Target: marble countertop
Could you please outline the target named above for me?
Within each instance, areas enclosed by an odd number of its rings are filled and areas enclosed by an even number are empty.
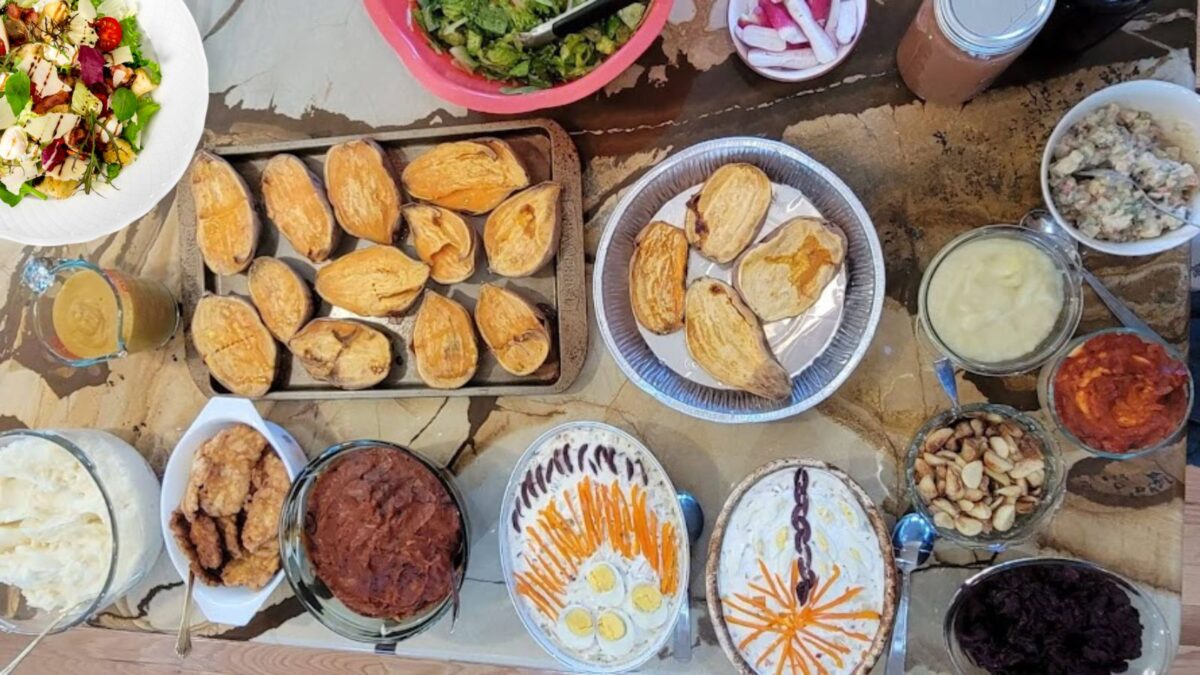
[[[960,108],[928,106],[914,100],[896,74],[893,52],[918,0],[873,0],[865,35],[849,60],[824,78],[800,86],[768,82],[741,65],[728,41],[724,0],[676,0],[667,30],[638,63],[591,100],[545,113],[567,127],[582,153],[589,263],[607,215],[629,184],[663,157],[703,139],[743,134],[780,138],[828,165],[855,189],[873,217],[883,245],[888,278],[882,321],[867,356],[847,383],[823,405],[787,421],[732,428],[693,420],[661,406],[623,378],[592,326],[590,351],[579,381],[562,396],[262,403],[258,409],[293,433],[311,457],[335,442],[368,437],[406,444],[450,468],[466,496],[475,530],[460,622],[451,636],[447,620],[415,639],[376,651],[414,656],[550,668],[554,664],[521,628],[504,587],[497,558],[496,515],[510,470],[529,442],[551,426],[577,419],[603,420],[636,434],[656,453],[676,485],[697,495],[712,520],[738,480],[769,459],[799,455],[831,462],[854,476],[891,519],[907,509],[899,463],[913,432],[943,404],[928,354],[916,339],[916,292],[922,269],[941,246],[967,228],[1015,220],[1040,202],[1037,171],[1043,141],[1060,115],[1090,92],[1121,79],[1156,78],[1194,87],[1195,2],[1168,0],[1075,62],[1021,61],[987,94]],[[487,118],[442,103],[416,85],[374,29],[359,3],[286,0],[188,0],[204,37],[211,68],[207,146],[477,121]],[[52,363],[34,339],[18,272],[31,255],[80,256],[180,288],[179,225],[175,200],[170,196],[142,220],[113,236],[83,245],[38,250],[0,242],[0,287],[8,296],[0,317],[0,428],[104,427],[136,445],[160,472],[172,447],[206,401],[187,373],[182,333],[162,350],[79,371]],[[1184,452],[1182,446],[1142,459],[1110,463],[1068,450],[1067,497],[1055,519],[1024,551],[1086,558],[1125,575],[1150,591],[1179,635]],[[1153,258],[1087,257],[1089,267],[1171,342],[1187,343],[1189,259],[1185,247]],[[959,582],[996,559],[945,545],[915,578],[909,672],[948,672],[940,628],[943,612]],[[283,584],[251,624],[236,628],[197,622],[197,633],[228,639],[361,650],[372,648],[342,640],[309,617]],[[135,631],[174,631],[181,611],[182,584],[164,557],[141,587],[93,620],[99,626]],[[693,665],[680,667],[665,651],[646,670],[728,672],[704,607],[701,578],[708,530],[693,556],[692,602],[697,648]],[[1036,410],[1035,376],[1002,379],[968,376],[958,382],[963,400],[989,399]],[[1089,291],[1081,331],[1115,322]]]

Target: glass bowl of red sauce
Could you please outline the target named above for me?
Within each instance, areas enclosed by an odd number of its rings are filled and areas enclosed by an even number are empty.
[[[1194,395],[1193,379],[1184,360],[1178,352],[1155,337],[1128,328],[1111,328],[1077,338],[1045,365],[1039,376],[1038,389],[1040,401],[1049,412],[1060,432],[1069,441],[1097,457],[1120,460],[1141,456],[1173,445],[1183,438]]]

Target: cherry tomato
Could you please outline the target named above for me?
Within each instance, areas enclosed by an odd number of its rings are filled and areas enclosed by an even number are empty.
[[[119,22],[115,19],[111,17],[101,17],[94,22],[93,26],[98,36],[97,48],[105,52],[110,52],[115,49],[120,45],[123,38],[123,30]]]

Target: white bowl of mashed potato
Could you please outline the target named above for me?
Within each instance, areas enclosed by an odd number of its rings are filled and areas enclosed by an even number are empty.
[[[140,453],[126,442],[101,430],[16,430],[0,434],[0,521],[6,524],[0,531],[0,630],[35,635],[50,625],[56,633],[79,624],[129,591],[146,573],[160,555],[163,540],[157,524],[159,481]]]
[[[1083,178],[1073,172],[1098,168],[1136,176],[1137,183],[1159,203],[1175,209],[1193,221],[1200,221],[1200,189],[1196,189],[1195,167],[1200,167],[1200,96],[1186,88],[1163,81],[1139,80],[1113,85],[1090,95],[1065,114],[1052,133],[1044,150],[1040,173],[1044,201],[1056,221],[1075,239],[1093,249],[1120,256],[1140,256],[1160,253],[1188,242],[1200,229],[1157,214],[1125,181]]]

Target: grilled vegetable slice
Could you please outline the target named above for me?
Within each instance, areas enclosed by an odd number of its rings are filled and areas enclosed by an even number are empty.
[[[264,168],[261,181],[262,193],[268,216],[296,251],[315,263],[326,260],[337,246],[341,233],[321,181],[297,156],[281,153],[271,158]]]
[[[397,237],[401,227],[401,197],[390,160],[383,149],[371,139],[358,139],[332,146],[326,155],[324,177],[329,200],[334,208],[337,220],[345,231],[351,235],[381,244],[392,244]]]
[[[390,371],[392,359],[391,342],[383,332],[356,321],[320,318],[310,322],[288,342],[288,347],[306,371],[316,380],[329,383],[341,389],[355,390],[371,387],[383,380]]]
[[[744,162],[723,165],[711,174],[702,187],[687,203],[685,226],[688,241],[707,258],[719,263],[727,263],[733,260],[754,240],[766,217],[772,198],[772,185],[766,174],[759,168]]]
[[[400,314],[411,306],[420,294],[429,276],[429,266],[422,262],[411,259],[400,250],[390,246],[373,246],[344,255],[317,271],[316,291],[327,302],[363,316],[386,316]]]
[[[552,259],[557,252],[560,238],[559,196],[562,188],[556,183],[545,182],[521,192],[507,199],[490,214],[485,224],[483,238],[490,269],[497,274],[509,277],[524,277],[532,275]]]
[[[461,216],[446,208],[424,204],[410,204],[403,208],[404,217],[411,230],[416,251],[420,259],[431,266],[431,276],[437,283],[448,284],[460,282],[468,278],[474,273],[477,236],[472,228]]]
[[[634,253],[630,263],[630,301],[636,319],[645,329],[660,335],[670,334],[682,328],[684,323],[684,303],[689,247],[682,229],[657,220],[646,226],[636,237]]]
[[[276,343],[252,305],[243,299],[231,296],[206,295],[199,300],[192,316],[191,330],[193,343],[213,378],[236,395],[254,397],[266,395],[275,378],[278,354]]]
[[[430,291],[424,294],[424,298],[416,316],[411,343],[418,374],[425,383],[432,387],[442,389],[455,389],[467,383],[475,373],[479,355],[471,316],[463,306],[457,302],[434,292]]]
[[[207,152],[197,152],[191,172],[190,185],[196,213],[196,239],[203,259],[208,268],[218,275],[232,275],[244,271],[254,257],[260,230],[260,222],[249,191],[243,179],[228,162]]]
[[[528,186],[529,178],[522,164],[508,144],[495,138],[482,138],[471,141],[462,141],[439,144],[407,165],[402,174],[402,181],[407,192],[413,198],[448,208],[473,214],[483,214],[495,208],[514,191]]]
[[[723,384],[769,399],[787,399],[791,391],[790,377],[774,357],[756,316],[742,301],[732,287],[718,280],[706,277],[691,283],[686,294],[686,308],[685,337],[688,350],[694,360],[707,372]]]
[[[265,325],[278,340],[285,343],[310,320],[313,312],[313,302],[308,286],[298,273],[284,261],[268,257],[259,257],[251,264],[248,274],[248,287],[251,298]]]
[[[513,291],[491,284],[482,284],[475,310],[475,320],[481,336],[502,367],[511,374],[520,376],[532,374],[545,362],[550,352],[551,337],[545,316],[531,303]]]
[[[750,248],[737,264],[734,285],[751,308],[762,320],[767,322],[800,315],[815,303],[823,290],[835,276],[844,261],[846,246],[843,234],[822,220],[814,218],[796,218],[784,224],[760,243]]]

